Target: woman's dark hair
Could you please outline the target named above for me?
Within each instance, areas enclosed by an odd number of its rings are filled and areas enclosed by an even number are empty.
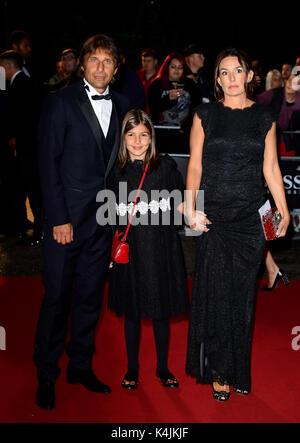
[[[158,78],[163,88],[164,89],[168,89],[169,85],[169,74],[168,70],[171,63],[173,59],[177,59],[182,65],[184,69],[183,71],[182,78],[183,79],[185,72],[186,68],[186,64],[185,59],[183,55],[177,52],[172,52],[166,57],[159,70],[157,75],[154,80]]]
[[[119,50],[115,43],[113,39],[103,34],[99,34],[89,38],[89,39],[85,41],[81,50],[79,58],[81,66],[84,66],[85,56],[94,52],[99,48],[103,50],[109,54],[114,58],[116,68],[119,64],[120,58],[119,54]]]
[[[228,48],[219,53],[216,60],[215,64],[214,77],[214,91],[216,100],[220,102],[224,100],[224,93],[222,88],[217,81],[220,74],[219,69],[222,60],[228,57],[237,57],[239,62],[243,68],[247,75],[252,71],[251,61],[247,53],[242,50],[239,50],[235,48]],[[253,79],[250,83],[245,82],[245,89],[248,100],[253,98],[254,83]]]
[[[150,134],[150,143],[143,163],[147,163],[149,160],[149,171],[153,169],[156,165],[159,157],[156,150],[155,139],[155,132],[153,124],[150,118],[143,110],[139,109],[133,109],[128,112],[125,116],[122,123],[120,148],[118,155],[119,168],[121,172],[123,172],[129,159],[129,155],[127,150],[125,138],[126,133],[140,124],[143,124],[148,130]]]

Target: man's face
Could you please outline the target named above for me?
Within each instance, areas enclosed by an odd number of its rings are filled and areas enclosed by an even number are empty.
[[[70,74],[76,70],[78,66],[79,62],[78,60],[73,53],[68,53],[64,55],[63,55],[61,59],[62,64],[62,68],[63,70],[66,74]]]
[[[292,66],[288,64],[284,64],[282,67],[282,72],[281,72],[283,80],[286,81],[287,81],[290,76],[292,70]]]
[[[142,56],[142,66],[146,74],[150,74],[154,72],[155,72],[158,61],[158,60],[150,56]]]
[[[193,54],[191,54],[188,58],[188,64],[190,64],[196,69],[200,69],[204,66],[204,62],[205,58],[203,54],[195,53]]]
[[[31,43],[29,39],[27,38],[23,38],[18,44],[14,44],[12,45],[12,49],[18,53],[22,58],[24,60],[28,58],[30,56],[31,52]]]
[[[99,93],[103,93],[112,79],[117,70],[113,56],[105,51],[101,48],[96,48],[98,49],[94,52],[86,55],[85,57],[83,69],[85,78]]]

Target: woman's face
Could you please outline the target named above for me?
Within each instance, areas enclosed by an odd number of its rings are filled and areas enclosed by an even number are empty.
[[[217,79],[218,83],[222,88],[225,96],[234,96],[245,95],[246,91],[245,86],[246,83],[251,81],[253,77],[253,71],[251,71],[247,74],[243,67],[236,56],[228,56],[222,60],[219,66],[219,75]]]
[[[125,141],[129,156],[131,160],[144,160],[149,146],[151,141],[151,136],[149,131],[146,126],[141,123],[135,127],[129,130],[125,135]]]
[[[183,65],[178,59],[175,58],[171,60],[168,70],[169,74],[169,80],[173,82],[173,81],[177,82],[180,81],[183,75],[184,68]]]
[[[282,86],[282,82],[281,77],[277,74],[273,74],[272,76],[271,83],[271,87],[272,89],[277,88]]]

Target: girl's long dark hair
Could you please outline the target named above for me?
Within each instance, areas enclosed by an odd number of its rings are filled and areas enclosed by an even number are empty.
[[[155,168],[159,160],[159,156],[156,150],[155,137],[155,132],[153,124],[150,118],[143,110],[139,109],[133,109],[128,112],[125,116],[123,120],[121,134],[121,138],[120,147],[118,155],[118,159],[119,167],[120,172],[124,172],[126,166],[129,159],[129,156],[126,145],[125,138],[126,133],[140,124],[143,124],[148,130],[150,134],[151,141],[148,149],[145,156],[144,163],[146,164],[149,160],[149,172]]]
[[[216,60],[215,64],[214,77],[214,90],[216,101],[222,102],[224,99],[224,93],[222,88],[219,84],[217,80],[220,74],[219,69],[222,60],[227,57],[237,57],[239,62],[243,68],[247,75],[252,70],[251,63],[249,56],[243,50],[239,50],[235,48],[228,48],[219,53]],[[253,99],[254,82],[253,79],[250,83],[245,82],[245,87],[246,95],[248,99]]]

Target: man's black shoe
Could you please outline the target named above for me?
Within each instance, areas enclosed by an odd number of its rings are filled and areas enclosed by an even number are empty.
[[[98,393],[110,393],[111,391],[110,387],[106,385],[99,380],[98,379],[92,370],[85,371],[81,372],[75,372],[68,370],[70,371],[67,371],[66,381],[71,384],[82,384],[87,390]]]
[[[36,393],[36,402],[39,407],[46,410],[50,410],[54,409],[55,405],[55,395],[54,382],[48,381],[42,381],[44,382],[40,382]]]

